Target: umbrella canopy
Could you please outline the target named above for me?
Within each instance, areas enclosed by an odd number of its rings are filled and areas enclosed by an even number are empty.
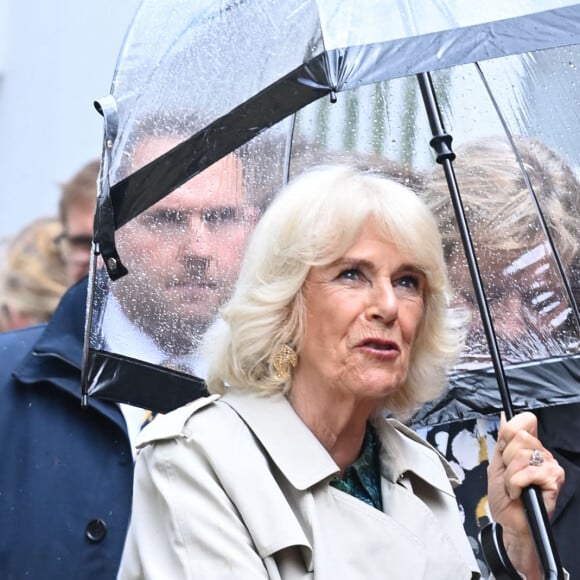
[[[328,93],[336,93],[385,80],[472,62],[577,43],[577,4],[560,0],[479,3],[474,1],[434,2],[426,0],[411,3],[392,0],[368,0],[361,9],[360,3],[331,0],[293,0],[286,2],[250,0],[238,1],[175,2],[161,7],[153,1],[144,1],[130,29],[119,58],[111,93],[115,101],[115,129],[110,177],[114,185],[111,191],[115,227],[120,227],[138,213],[225,154],[292,113]],[[142,115],[172,110],[181,115],[195,111],[197,117],[188,121],[191,137],[170,159],[161,160],[139,173],[140,164],[131,166],[132,178],[126,180],[126,147]],[[164,171],[178,160],[181,164],[180,170]]]
[[[457,289],[454,304],[473,316],[466,348],[446,399],[426,407],[416,424],[427,424],[496,411],[507,402],[492,395],[489,350],[500,387],[504,384],[502,358],[518,387],[512,395],[515,408],[578,401],[579,326],[577,229],[580,153],[576,131],[580,100],[576,83],[579,50],[580,5],[560,0],[497,2],[413,0],[367,0],[363,3],[340,0],[222,0],[157,2],[145,0],[137,13],[120,54],[110,95],[96,104],[106,120],[94,247],[103,258],[106,272],[94,258],[87,328],[83,393],[165,411],[203,394],[204,363],[196,351],[201,337],[229,295],[248,236],[278,188],[294,173],[313,163],[338,161],[372,169],[421,191],[440,219],[450,274]],[[559,566],[544,543],[546,520],[532,489],[527,491],[527,510],[542,531],[533,534],[544,568],[559,575]],[[452,139],[457,152],[457,185],[466,192],[464,204],[454,195],[452,213],[428,145],[431,137],[449,184]],[[430,114],[423,115],[419,91]]]
[[[245,242],[261,212],[288,177],[311,164],[335,160],[368,167],[421,190],[446,219],[435,188],[422,186],[434,182],[429,123],[421,107],[415,74],[430,70],[447,128],[457,146],[500,139],[524,177],[527,237],[512,253],[511,263],[500,264],[492,251],[486,258],[491,276],[486,288],[494,297],[511,279],[522,292],[527,279],[517,264],[537,264],[552,295],[544,300],[537,288],[528,293],[537,310],[519,314],[528,321],[524,340],[507,337],[500,342],[507,361],[524,374],[545,360],[568,369],[556,389],[515,394],[516,407],[580,400],[577,385],[578,324],[573,292],[579,258],[564,239],[550,234],[553,223],[545,216],[555,188],[539,188],[531,183],[514,135],[546,145],[568,168],[574,185],[580,163],[576,124],[580,102],[573,74],[579,61],[580,5],[564,1],[454,2],[370,0],[364,4],[332,0],[159,2],[145,0],[137,12],[119,56],[110,95],[97,104],[106,121],[95,239],[109,276],[94,259],[85,356],[84,388],[89,394],[165,411],[203,393],[203,363],[195,353],[199,339],[230,291]],[[501,408],[491,389],[469,387],[490,384],[489,359],[481,345],[476,310],[464,361],[450,384],[466,395],[451,407],[436,402],[420,419],[426,423]],[[450,251],[450,271],[465,299],[471,291],[464,277],[464,263]],[[485,245],[490,217],[471,225],[481,249]],[[578,219],[577,184],[572,186],[566,208]],[[457,174],[460,187],[473,170],[467,161]],[[505,318],[506,305],[497,298],[496,320]],[[507,186],[498,189],[499,198],[511,195]],[[448,227],[449,246],[453,246],[453,226]],[[532,251],[542,247],[541,259]]]

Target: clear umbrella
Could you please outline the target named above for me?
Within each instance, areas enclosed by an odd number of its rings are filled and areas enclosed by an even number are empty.
[[[465,2],[413,2],[368,1],[363,11],[358,4],[308,1],[279,2],[176,2],[163,6],[144,1],[129,30],[119,58],[110,96],[98,103],[105,117],[105,142],[96,238],[111,279],[120,278],[136,247],[154,231],[157,254],[163,246],[174,257],[178,255],[177,242],[148,217],[149,226],[129,222],[228,153],[236,152],[243,165],[244,203],[262,208],[291,173],[331,155],[376,156],[393,162],[386,172],[414,173],[416,179],[432,165],[428,122],[419,100],[415,74],[431,70],[448,130],[457,142],[518,133],[537,138],[554,147],[575,167],[578,157],[574,122],[579,103],[572,73],[577,62],[578,5],[567,2],[518,2],[510,4]],[[176,345],[171,351],[188,352],[190,345],[180,343],[189,328],[185,323],[181,334],[163,330],[194,319],[173,314],[172,306],[182,301],[160,293],[164,282],[141,272],[146,262],[154,273],[168,271],[168,264],[154,265],[151,251],[117,284],[100,273],[93,277],[98,306],[109,301],[110,295],[120,296],[133,320],[144,318],[135,331],[156,327],[163,341]],[[89,380],[93,391],[104,392],[122,367],[122,356],[158,365],[159,360],[129,352],[131,341],[117,330],[116,348],[110,348],[106,329],[115,316],[105,317],[103,307],[93,315]],[[216,273],[228,268],[224,259],[214,265],[213,284],[218,304],[227,293],[228,280]],[[228,180],[227,170],[214,168],[213,186]],[[565,354],[570,348],[554,345],[543,357]],[[109,351],[119,356],[112,368],[102,364]],[[200,278],[202,260],[187,272]],[[251,218],[245,232],[233,232],[244,239],[251,228]],[[575,393],[555,393],[564,401]],[[566,264],[565,276],[571,277],[573,265]],[[563,294],[560,303],[570,303],[570,297]],[[178,278],[183,272],[169,271]],[[387,14],[389,26],[382,25]]]
[[[450,248],[462,236],[437,198],[430,141],[435,133],[439,157],[451,145],[444,135],[453,136],[459,190],[477,168],[459,164],[473,142],[502,141],[524,178],[525,234],[507,263],[486,249],[492,218],[481,218],[466,204],[465,213],[477,254],[485,255],[483,321],[489,317],[498,354],[491,358],[477,310],[461,367],[453,374],[448,397],[429,406],[417,420],[423,424],[494,411],[506,404],[493,385],[505,365],[514,408],[578,401],[578,309],[574,295],[578,273],[578,255],[548,212],[555,189],[534,184],[519,144],[531,140],[555,152],[571,174],[566,214],[577,217],[579,150],[576,128],[580,102],[576,83],[580,5],[564,1],[475,2],[391,1],[343,2],[333,0],[158,2],[145,0],[138,11],[121,50],[110,95],[97,103],[105,119],[105,138],[95,240],[107,272],[94,259],[84,378],[85,393],[165,411],[203,393],[203,363],[196,354],[196,343],[228,294],[248,234],[280,184],[309,164],[338,160],[370,167],[421,190],[441,213]],[[510,311],[501,293],[507,287],[524,288],[527,281],[531,306],[510,313],[527,325],[516,340],[504,320]],[[466,259],[449,250],[450,270],[465,304],[479,294],[466,276]],[[437,98],[429,118],[420,99]],[[498,186],[498,197],[509,195],[508,186]],[[531,285],[530,264],[541,284]]]

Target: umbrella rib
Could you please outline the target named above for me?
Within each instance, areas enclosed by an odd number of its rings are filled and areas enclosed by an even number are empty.
[[[452,163],[455,156],[451,148],[452,137],[445,130],[436,98],[430,73],[421,73],[417,76],[433,137],[430,143],[437,153],[436,161],[443,167],[452,202],[469,269],[487,340],[506,417],[510,420],[514,415],[513,406],[498,345],[482,280],[477,261],[471,236]]]
[[[565,271],[561,257],[552,235],[547,225],[544,214],[535,191],[521,157],[505,118],[493,93],[486,77],[479,63],[474,64],[490,100],[506,135],[521,171],[525,183],[535,208],[543,232],[549,244],[562,282],[570,305],[578,327],[580,327],[580,314],[578,305],[576,302],[573,291]]]

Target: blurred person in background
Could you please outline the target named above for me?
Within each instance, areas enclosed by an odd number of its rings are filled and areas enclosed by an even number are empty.
[[[0,239],[0,280],[3,280],[5,276],[6,266],[6,258],[8,249],[11,241],[10,237],[4,237]],[[8,329],[8,325],[4,309],[0,306],[0,332],[4,332]],[[0,290],[0,305],[2,304],[2,294]]]
[[[47,322],[50,318],[67,287],[64,261],[56,241],[62,233],[62,226],[58,220],[53,218],[40,218],[23,228],[10,242],[6,250],[0,283],[0,295],[2,331],[13,330]]]
[[[509,142],[502,138],[492,138],[458,147],[454,165],[497,338],[503,363],[514,363],[579,352],[579,331],[559,274],[549,251],[522,171]],[[441,451],[457,470],[461,481],[455,492],[464,513],[464,525],[485,577],[488,572],[481,556],[478,534],[490,517],[487,498],[486,471],[495,448],[500,424],[499,414],[461,420],[420,429],[420,433]],[[580,218],[580,184],[564,159],[538,140],[516,136],[514,140],[524,169],[541,206],[546,223],[572,287],[577,292],[580,283],[578,270]],[[580,577],[580,553],[577,548],[575,528],[580,512],[580,403],[532,409],[538,420],[538,436],[566,470],[566,481],[559,496],[552,522],[554,534],[563,564],[573,578]],[[450,277],[455,290],[455,304],[472,312],[472,325],[459,368],[467,370],[491,366],[490,360],[446,182],[442,171],[438,167],[426,184],[426,199],[438,217]]]
[[[113,579],[116,575],[129,518],[133,470],[133,455],[126,422],[118,404],[90,398],[88,408],[81,408],[81,370],[87,295],[88,270],[96,196],[97,162],[90,162],[62,187],[60,210],[62,223],[53,220],[46,242],[59,266],[54,266],[51,273],[60,272],[59,294],[77,278],[82,278],[65,293],[48,323],[0,334],[0,437],[3,443],[0,449],[0,538],[0,575],[4,579]],[[59,300],[55,296],[50,303],[51,313]]]
[[[59,216],[64,230],[59,239],[62,253],[66,266],[67,284],[72,285],[88,274],[93,234],[93,226],[97,195],[97,181],[100,164],[99,160],[95,159],[86,164],[67,182],[61,185],[61,193],[59,203]]]

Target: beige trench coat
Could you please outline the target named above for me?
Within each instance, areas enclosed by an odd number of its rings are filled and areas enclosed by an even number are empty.
[[[143,433],[136,467],[134,509],[119,577],[123,580],[142,578],[152,579],[255,580],[261,579],[378,580],[454,580],[479,578],[478,568],[463,530],[451,484],[454,474],[439,454],[397,421],[381,420],[375,425],[382,444],[381,465],[384,513],[327,484],[339,468],[282,395],[263,397],[231,391],[221,398],[215,396],[197,401],[155,420]]]

